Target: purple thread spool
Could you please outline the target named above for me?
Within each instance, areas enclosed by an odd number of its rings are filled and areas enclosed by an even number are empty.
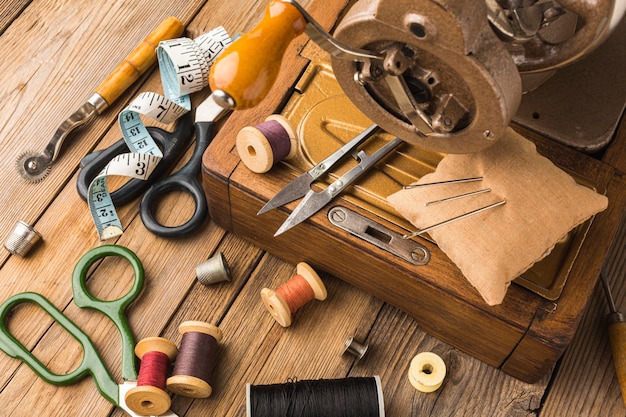
[[[247,126],[243,128],[238,132],[236,140],[237,150],[241,160],[251,171],[258,173],[264,173],[270,170],[274,164],[282,160],[293,158],[296,154],[298,144],[295,130],[289,121],[283,115],[275,114],[267,117],[264,122],[253,127]]]
[[[212,394],[211,377],[217,361],[217,355],[218,345],[222,338],[222,334],[219,328],[208,323],[197,321],[185,321],[179,327],[179,331],[183,336],[178,354],[171,377],[167,378],[167,388],[173,393],[192,398],[207,398]]]

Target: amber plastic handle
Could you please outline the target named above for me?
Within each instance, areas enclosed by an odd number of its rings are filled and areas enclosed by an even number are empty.
[[[234,103],[234,108],[239,110],[254,107],[266,96],[277,77],[280,69],[282,58],[290,42],[305,31],[306,20],[294,5],[275,0],[269,3],[265,11],[265,15],[260,23],[251,31],[241,36],[222,52],[211,68],[209,81],[212,91],[221,91],[230,97]]]
[[[612,353],[613,361],[624,404],[626,405],[626,322],[620,321],[622,322],[610,323],[608,329],[609,336]]]
[[[181,36],[184,30],[184,25],[175,17],[168,17],[133,50],[108,76],[96,89],[95,91],[110,105],[148,69],[155,63],[157,58],[156,49],[160,41],[171,39]]]

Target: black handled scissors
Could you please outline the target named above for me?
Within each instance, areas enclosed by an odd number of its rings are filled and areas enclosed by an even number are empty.
[[[179,119],[173,131],[169,132],[163,129],[152,126],[146,128],[163,153],[163,157],[147,180],[131,179],[110,194],[114,205],[123,205],[137,198],[159,178],[175,165],[186,149],[192,137],[193,131],[191,114],[187,113]],[[130,151],[123,138],[105,149],[95,151],[85,156],[80,163],[80,169],[77,180],[77,192],[83,200],[87,202],[89,186],[93,180],[109,162],[116,156]]]
[[[122,341],[122,354],[121,375],[125,382],[118,384],[107,370],[103,360],[88,335],[47,299],[41,294],[30,292],[16,294],[0,305],[0,349],[12,357],[22,360],[37,374],[47,382],[57,385],[69,385],[77,382],[88,374],[92,376],[100,393],[110,402],[126,411],[132,416],[139,416],[127,407],[124,397],[127,391],[136,386],[137,372],[134,363],[134,339],[124,310],[136,299],[143,289],[144,271],[141,262],[133,252],[125,247],[114,245],[103,245],[89,251],[77,262],[72,277],[72,287],[75,304],[80,307],[99,311],[110,319],[118,328]],[[57,374],[48,369],[40,360],[9,332],[7,320],[12,309],[21,303],[33,303],[39,306],[74,337],[81,344],[83,351],[83,359],[76,369],[66,374]],[[134,272],[134,283],[129,292],[116,300],[108,301],[97,299],[87,289],[86,280],[90,267],[98,260],[108,256],[117,256],[127,260],[132,265]],[[162,416],[175,417],[174,413],[169,411]]]
[[[203,154],[214,136],[213,125],[228,111],[220,106],[210,96],[195,109],[195,129],[196,141],[193,153],[189,160],[180,170],[162,179],[157,178],[174,165],[186,147],[186,138],[192,135],[190,112],[180,119],[175,130],[171,134],[158,128],[147,127],[151,134],[155,133],[154,139],[163,150],[164,157],[157,166],[148,181],[132,179],[111,194],[114,204],[123,204],[144,193],[140,205],[140,216],[145,227],[155,235],[168,238],[185,236],[196,230],[208,216],[208,206],[204,191],[198,177],[200,172]],[[186,192],[192,196],[195,206],[194,215],[184,224],[174,226],[166,226],[159,223],[154,215],[159,200],[164,194],[176,190]],[[78,191],[82,198],[86,201],[89,184],[106,164],[116,155],[129,151],[122,139],[122,145],[116,144],[115,152],[107,149],[100,154],[88,156],[78,179]]]
[[[140,216],[146,228],[156,235],[164,237],[182,237],[197,229],[208,215],[208,206],[204,191],[198,177],[201,169],[202,157],[204,152],[214,137],[214,124],[229,111],[216,103],[211,95],[196,108],[195,115],[195,129],[196,141],[193,153],[188,162],[177,172],[159,181],[150,187],[143,196],[140,206]],[[172,227],[160,224],[154,216],[157,202],[164,194],[175,190],[184,191],[190,194],[194,200],[195,204],[194,214],[187,222],[181,225]]]

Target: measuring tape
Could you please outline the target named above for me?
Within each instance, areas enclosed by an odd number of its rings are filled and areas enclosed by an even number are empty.
[[[143,123],[142,115],[164,124],[171,124],[191,109],[191,101],[189,95],[208,86],[208,76],[210,68],[215,59],[232,41],[223,27],[218,27],[193,40],[188,38],[181,38],[160,42],[157,50],[157,54],[165,96],[151,92],[145,92],[138,95],[118,116],[118,123],[130,152],[119,155],[110,161],[91,183],[88,192],[89,209],[100,239],[105,240],[120,236],[123,232],[123,227],[111,199],[106,180],[107,176],[116,175],[144,180],[148,179],[163,155]]]

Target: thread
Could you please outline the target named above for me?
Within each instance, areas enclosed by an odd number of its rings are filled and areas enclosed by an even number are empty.
[[[196,321],[186,321],[179,326],[179,332],[183,335],[177,359],[172,374],[167,380],[167,388],[175,394],[193,398],[206,398],[210,396],[213,390],[211,383],[212,374],[217,362],[217,355],[222,334],[219,328],[208,323]]]
[[[241,129],[238,133],[236,139],[237,150],[241,160],[251,171],[258,173],[264,173],[268,171],[278,162],[287,159],[293,158],[296,154],[298,142],[295,130],[288,119],[280,115],[276,114],[267,117],[265,121],[253,127],[247,126]]]
[[[166,387],[167,372],[170,364],[179,352],[174,343],[166,339],[158,337],[144,339],[137,344],[134,351],[141,361],[139,373],[137,382],[137,386],[129,390],[125,396],[125,400],[128,407],[137,414],[144,416],[159,415],[163,414],[169,410],[171,403],[171,399],[168,393],[165,391]]]
[[[321,301],[326,299],[327,295],[327,291],[324,284],[317,273],[306,263],[302,262],[296,265],[296,274],[291,278],[280,286],[275,290],[263,288],[261,292],[261,297],[264,304],[270,313],[279,324],[284,327],[290,327],[292,320],[292,315],[303,306],[311,300],[316,299]]]
[[[294,313],[308,302],[314,299],[315,294],[312,288],[302,275],[296,274],[296,275],[276,289],[276,292],[284,299],[288,306],[291,313]]]
[[[258,385],[247,384],[247,417],[281,417],[285,416],[314,417],[320,416],[329,417],[385,417],[384,402],[380,377],[367,377],[318,380],[308,380],[289,382],[284,384]]]
[[[165,390],[166,386],[166,375],[169,364],[169,357],[164,353],[155,351],[146,353],[142,358],[140,370],[137,382],[137,386],[153,386]]]

